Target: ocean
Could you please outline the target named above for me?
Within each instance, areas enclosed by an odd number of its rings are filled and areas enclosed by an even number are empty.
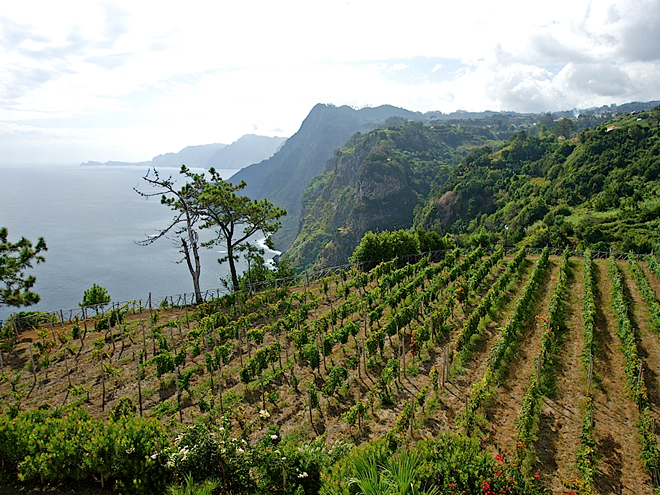
[[[192,280],[185,263],[179,263],[181,256],[170,240],[162,238],[147,247],[135,244],[167,226],[175,214],[156,197],[146,199],[139,196],[132,188],[151,192],[142,178],[148,171],[142,167],[124,166],[85,166],[71,165],[11,166],[0,166],[0,225],[8,228],[9,242],[16,242],[23,236],[36,244],[38,237],[44,237],[47,245],[46,262],[34,266],[28,273],[35,275],[37,280],[33,290],[42,297],[37,305],[20,308],[0,307],[0,321],[17,310],[35,310],[52,311],[77,307],[85,289],[97,284],[107,289],[113,301],[147,300],[150,292],[155,301],[165,296],[193,292]],[[215,248],[201,250],[201,285],[204,290],[213,290],[224,287],[219,280],[228,275],[228,267],[217,264],[217,259],[224,255]],[[179,169],[158,169],[161,176],[177,178]],[[219,170],[223,178],[230,178],[237,170]]]

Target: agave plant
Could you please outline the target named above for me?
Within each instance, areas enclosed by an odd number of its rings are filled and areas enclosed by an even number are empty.
[[[358,486],[361,494],[366,495],[436,495],[438,491],[438,486],[432,486],[423,491],[418,487],[417,476],[422,459],[418,453],[407,450],[402,450],[388,460],[380,469],[373,457],[358,457],[354,464],[356,476],[350,479],[350,483]]]
[[[211,495],[215,489],[219,487],[220,483],[214,480],[206,480],[200,484],[196,484],[191,474],[185,476],[184,482],[181,486],[177,485],[172,485],[168,487],[167,495]]]

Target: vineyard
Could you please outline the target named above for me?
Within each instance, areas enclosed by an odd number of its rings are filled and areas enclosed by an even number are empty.
[[[9,423],[31,411],[84,411],[84,421],[108,420],[122,413],[155,420],[148,425],[166,425],[175,454],[186,436],[205,418],[212,418],[237,452],[270,440],[269,448],[290,437],[309,443],[319,436],[327,446],[360,445],[379,438],[384,446],[402,445],[447,435],[467,437],[494,461],[518,468],[528,483],[536,483],[553,493],[623,493],[654,493],[660,485],[660,460],[656,422],[660,409],[660,264],[654,256],[594,259],[591,253],[550,253],[547,248],[531,256],[525,249],[509,252],[479,248],[467,252],[455,249],[435,263],[424,257],[414,263],[383,262],[369,271],[341,270],[312,282],[217,297],[197,306],[165,304],[158,308],[133,304],[98,310],[72,321],[54,318],[34,327],[5,324],[1,353],[0,403],[5,412],[0,437],[0,459],[10,467],[4,480],[40,480],[46,468],[35,465],[38,450],[27,461],[8,455],[7,439],[19,437]],[[304,470],[288,477],[282,465],[284,487],[308,476]],[[445,475],[441,493],[454,493],[457,484]],[[480,493],[489,493],[491,482],[482,481]]]

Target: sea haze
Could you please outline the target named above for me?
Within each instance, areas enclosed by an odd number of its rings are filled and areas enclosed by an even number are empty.
[[[95,283],[106,288],[114,301],[124,301],[142,298],[146,300],[151,291],[153,298],[193,291],[192,280],[185,263],[177,264],[181,257],[170,240],[162,238],[146,248],[135,243],[167,226],[174,213],[160,202],[160,197],[142,198],[132,189],[137,186],[141,191],[154,192],[142,179],[147,171],[136,167],[30,166],[1,166],[0,181],[3,190],[0,206],[0,225],[8,228],[10,242],[16,242],[23,236],[36,243],[38,237],[44,237],[47,243],[46,262],[27,271],[38,278],[34,289],[41,297],[40,304],[20,309],[50,311],[77,307],[85,290]],[[202,270],[201,283],[203,290],[221,288],[220,278],[227,276],[228,270],[215,261],[224,254],[215,249],[201,249]],[[179,178],[178,168],[159,168],[160,176]],[[222,178],[228,179],[237,170],[218,170]],[[4,307],[0,311],[1,320],[17,309]]]

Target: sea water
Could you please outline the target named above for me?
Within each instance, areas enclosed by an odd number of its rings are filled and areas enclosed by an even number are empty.
[[[20,309],[52,311],[77,307],[85,289],[97,284],[107,289],[113,301],[146,300],[151,292],[153,300],[160,300],[164,296],[193,292],[192,279],[185,262],[171,239],[162,238],[147,247],[136,244],[168,226],[174,215],[173,211],[161,204],[159,196],[146,199],[135,192],[133,187],[145,192],[156,192],[142,178],[147,172],[146,168],[130,166],[0,166],[0,225],[8,228],[10,242],[16,242],[23,236],[36,244],[38,237],[44,237],[49,250],[44,253],[47,262],[36,265],[26,273],[35,275],[37,280],[33,290],[41,296],[41,301],[36,305]],[[224,256],[219,247],[201,249],[201,286],[204,291],[223,288],[220,279],[228,276],[228,266],[217,264],[217,259]],[[171,177],[180,185],[184,183],[177,169],[158,169],[161,177]],[[0,306],[0,321],[18,309]],[[218,170],[222,178],[229,178],[237,170]],[[203,241],[212,234],[202,232]]]

